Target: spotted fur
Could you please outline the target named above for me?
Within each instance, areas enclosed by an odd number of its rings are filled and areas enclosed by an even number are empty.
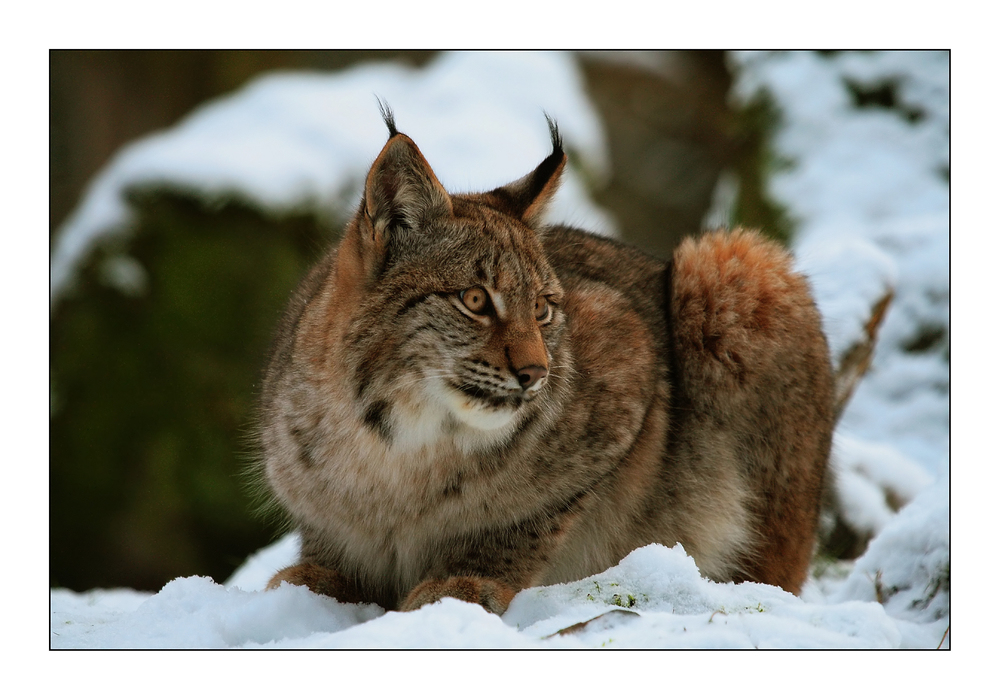
[[[799,592],[809,562],[833,423],[831,370],[819,318],[804,279],[793,273],[784,251],[751,231],[719,232],[686,241],[667,263],[582,231],[540,224],[567,158],[551,120],[553,151],[534,171],[512,184],[480,194],[447,194],[414,142],[400,132],[386,109],[390,138],[369,172],[362,201],[341,242],[308,275],[286,310],[264,378],[261,405],[264,467],[268,484],[302,534],[301,563],[277,573],[271,585],[289,581],[346,601],[368,601],[403,611],[452,595],[501,614],[518,589],[582,578],[615,564],[632,549],[650,543],[683,544],[706,575],[720,581],[756,580]]]

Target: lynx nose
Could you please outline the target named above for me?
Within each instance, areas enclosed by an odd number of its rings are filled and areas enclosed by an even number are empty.
[[[533,387],[542,379],[547,376],[547,368],[535,365],[524,367],[516,371],[518,381],[524,391]]]

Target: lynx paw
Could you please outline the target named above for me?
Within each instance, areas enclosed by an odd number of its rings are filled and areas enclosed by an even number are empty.
[[[283,581],[296,585],[306,586],[313,592],[330,597],[345,603],[363,603],[353,585],[339,572],[311,563],[304,563],[282,569],[272,577],[267,586],[267,590],[276,589]]]
[[[497,580],[472,576],[458,576],[445,579],[434,579],[423,582],[413,589],[400,606],[400,611],[412,611],[446,597],[451,597],[461,600],[478,604],[488,611],[501,616],[506,610],[515,593],[513,589]]]

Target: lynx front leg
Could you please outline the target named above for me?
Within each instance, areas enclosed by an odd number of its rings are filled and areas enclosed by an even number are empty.
[[[425,573],[426,579],[410,591],[399,606],[400,611],[411,611],[446,597],[450,597],[480,605],[489,612],[502,615],[517,592],[539,579],[539,574],[557,544],[561,525],[555,517],[524,521],[514,526],[479,533],[474,539],[467,536],[441,543],[439,551],[446,553],[435,567]]]
[[[342,603],[362,603],[367,601],[362,600],[355,587],[346,577],[334,570],[312,563],[303,563],[282,569],[274,575],[267,585],[268,590],[275,589],[283,582],[305,586],[315,593],[334,598]]]
[[[488,611],[500,615],[504,613],[516,592],[506,584],[494,579],[476,576],[455,576],[445,579],[433,579],[425,581],[413,589],[400,606],[400,611],[411,611],[446,597],[451,597],[461,600],[478,604]]]

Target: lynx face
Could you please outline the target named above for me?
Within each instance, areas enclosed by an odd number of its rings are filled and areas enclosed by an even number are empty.
[[[398,132],[389,117],[390,138],[370,170],[360,208],[337,253],[336,272],[339,300],[348,319],[341,356],[361,422],[386,444],[411,449],[444,440],[465,450],[506,438],[546,395],[564,321],[560,307],[563,291],[534,231],[557,184],[566,159],[553,123],[553,153],[525,178],[483,194],[451,195],[442,186],[414,142]]]
[[[528,413],[530,404],[545,395],[565,320],[561,309],[562,289],[533,232],[526,224],[472,197],[452,197],[453,212],[413,227],[396,227],[382,272],[353,323],[348,340],[364,422],[386,440],[410,448],[470,429],[489,433],[473,437],[475,442],[506,437]]]

